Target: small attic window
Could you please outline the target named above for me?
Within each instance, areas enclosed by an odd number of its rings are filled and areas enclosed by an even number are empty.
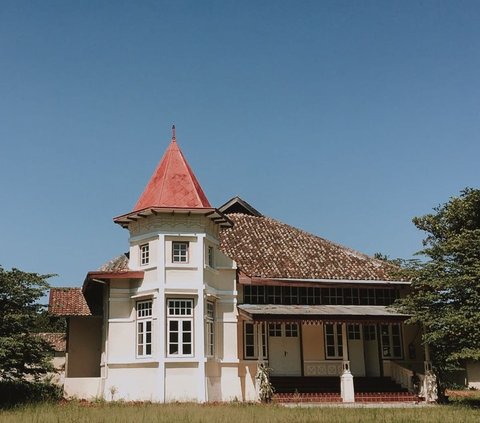
[[[145,265],[149,264],[149,245],[148,243],[146,244],[140,245],[140,265]]]

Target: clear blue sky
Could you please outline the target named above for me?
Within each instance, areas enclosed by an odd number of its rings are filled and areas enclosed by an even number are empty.
[[[111,218],[131,210],[169,142],[172,122],[177,126],[177,139],[212,204],[218,206],[236,194],[241,196],[264,214],[369,254],[379,251],[394,257],[409,257],[420,248],[423,235],[410,223],[413,216],[425,214],[466,186],[479,187],[480,127],[480,1],[468,1],[51,1],[1,0],[0,7],[0,187],[1,210],[0,265],[60,275],[51,281],[54,286],[80,286],[87,272],[128,249],[128,232],[113,223]]]

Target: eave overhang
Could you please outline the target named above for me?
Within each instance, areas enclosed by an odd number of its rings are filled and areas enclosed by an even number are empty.
[[[144,271],[136,271],[130,270],[128,271],[94,271],[88,272],[85,278],[82,290],[84,294],[90,282],[97,283],[105,283],[109,280],[134,279],[144,279]]]
[[[256,322],[308,322],[312,323],[331,322],[403,322],[411,316],[394,311],[385,306],[334,305],[262,305],[242,304],[237,306],[240,317],[246,320]]]
[[[220,225],[221,228],[228,228],[233,226],[233,222],[223,213],[217,209],[213,208],[198,208],[177,207],[173,208],[167,207],[152,207],[132,212],[114,218],[113,221],[126,229],[130,223],[146,218],[153,215],[166,214],[176,215],[174,214],[193,215],[198,214],[209,218],[214,223]]]
[[[410,286],[412,282],[408,281],[384,280],[369,279],[365,280],[349,279],[344,279],[340,278],[336,279],[316,279],[294,278],[267,278],[254,276],[250,276],[240,271],[239,273],[238,282],[242,285],[253,285],[276,286],[316,287],[327,286],[342,284],[346,287],[359,286],[376,286],[380,285],[385,286]]]

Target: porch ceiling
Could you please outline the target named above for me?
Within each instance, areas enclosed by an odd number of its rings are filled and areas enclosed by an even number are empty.
[[[299,321],[301,320],[313,322],[318,321],[338,322],[343,321],[401,321],[405,320],[410,316],[395,311],[385,306],[345,305],[259,305],[243,304],[237,306],[241,316],[249,320],[258,321]]]

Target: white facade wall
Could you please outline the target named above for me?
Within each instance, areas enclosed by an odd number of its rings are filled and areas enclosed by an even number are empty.
[[[114,279],[108,283],[105,307],[105,323],[103,333],[101,376],[96,383],[92,380],[71,380],[68,386],[70,395],[81,397],[95,397],[99,395],[108,400],[141,400],[165,402],[172,401],[223,401],[244,398],[238,367],[237,345],[236,274],[235,264],[218,250],[218,227],[202,215],[171,214],[160,214],[130,224],[130,269],[144,271],[144,280]],[[166,305],[169,299],[192,299],[194,304],[193,327],[193,354],[188,357],[168,356]],[[152,353],[147,357],[137,357],[137,323],[136,302],[150,299],[153,303],[152,318]],[[206,356],[205,322],[206,300],[215,303],[215,354],[211,357]],[[188,242],[189,263],[172,263],[172,246],[175,241]],[[141,265],[140,246],[149,243],[149,264]],[[214,247],[214,266],[208,266],[208,246]]]

